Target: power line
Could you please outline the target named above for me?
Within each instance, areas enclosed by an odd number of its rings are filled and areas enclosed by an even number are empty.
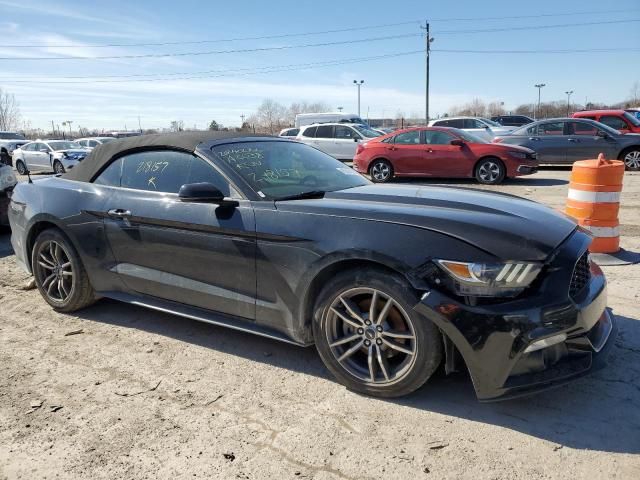
[[[0,57],[0,60],[23,61],[64,60],[97,60],[120,59],[154,58],[171,57],[196,56],[226,54],[284,50],[291,49],[317,47],[359,43],[388,40],[421,36],[420,32],[419,33],[406,34],[339,41],[297,45],[291,45],[268,47],[209,51],[148,54],[115,55],[90,57],[88,56],[77,56],[71,57],[67,56],[29,57]]]
[[[357,57],[331,61],[258,67],[253,67],[219,70],[213,70],[194,72],[175,72],[163,74],[144,74],[116,75],[95,77],[85,76],[49,77],[45,80],[30,80],[20,77],[20,79],[0,78],[4,82],[14,84],[83,84],[106,83],[130,83],[187,80],[192,80],[233,76],[245,76],[292,71],[296,71],[358,63],[420,54],[424,54],[424,49],[365,57]],[[448,53],[479,54],[561,54],[584,53],[619,53],[640,51],[640,48],[602,48],[597,49],[527,50],[467,50],[445,49],[431,49],[431,52]]]
[[[565,16],[591,15],[596,14],[628,13],[636,11],[638,9],[621,9],[619,10],[603,10],[581,11],[577,11],[562,13],[543,14],[523,15],[507,16],[485,17],[474,17],[452,18],[434,18],[429,21],[442,22],[471,21],[496,20],[525,19],[538,18],[558,17]]]
[[[461,30],[442,30],[435,32],[437,35],[448,34],[463,34],[482,33],[497,32],[510,31],[533,30],[558,28],[577,27],[601,25],[640,22],[640,19],[626,19],[622,20],[602,21],[576,23],[555,24],[549,25],[525,26],[515,27],[507,27],[483,29]]]
[[[640,48],[631,48],[605,48],[583,49],[562,49],[540,50],[469,50],[447,49],[430,49],[433,51],[444,53],[461,53],[484,54],[555,54],[578,53],[614,53],[633,52],[640,51]]]
[[[275,39],[318,35],[356,31],[407,25],[413,24],[418,25],[419,21],[414,20],[394,23],[364,26],[330,30],[306,32],[259,36],[240,37],[224,39],[205,40],[183,41],[148,43],[123,43],[101,44],[60,44],[54,45],[50,44],[24,45],[4,45],[4,47],[19,48],[76,48],[80,47],[89,48],[126,47],[168,46],[177,45],[202,44],[213,43],[222,43],[238,41]]]
[[[200,79],[230,76],[239,76],[301,70],[338,65],[350,64],[425,53],[423,49],[414,51],[402,52],[366,57],[359,57],[332,61],[262,67],[204,71],[200,72],[163,74],[148,74],[157,76],[159,78],[144,78],[109,80],[102,80],[102,78],[110,78],[114,76],[100,77],[56,77],[60,78],[74,78],[83,79],[80,81],[59,81],[55,78],[44,80],[26,80],[22,79],[14,80],[3,78],[1,80],[8,83],[19,84],[78,84],[142,82],[165,81]],[[114,77],[123,78],[136,77],[140,75],[125,75]],[[162,78],[170,75],[175,76],[171,78]],[[87,80],[91,78],[95,80]]]
[[[164,42],[130,43],[90,44],[21,44],[3,45],[7,48],[75,48],[82,47],[87,48],[134,47],[165,46],[216,43],[222,43],[238,41],[276,39],[349,32],[414,24],[419,25],[420,21],[413,20],[400,22],[329,30],[271,35],[240,37],[223,39]],[[562,13],[485,17],[441,18],[435,18],[430,21],[441,22],[478,21],[489,20],[524,19],[602,14],[627,13],[639,11],[634,9],[622,9],[620,10],[604,10],[578,11]]]

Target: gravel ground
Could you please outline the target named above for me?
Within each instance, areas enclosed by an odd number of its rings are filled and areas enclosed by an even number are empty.
[[[81,478],[236,478],[245,479],[284,478],[343,479],[378,478],[475,479],[557,478],[640,479],[640,313],[638,308],[640,265],[604,267],[610,283],[609,302],[618,318],[620,331],[608,368],[568,386],[528,398],[493,404],[478,404],[467,375],[437,376],[418,392],[400,400],[378,400],[349,392],[330,377],[313,348],[302,348],[105,300],[73,316],[52,312],[36,290],[22,290],[27,277],[15,264],[7,233],[0,236],[0,479]],[[550,170],[494,188],[534,199],[560,209],[567,194],[568,170]],[[626,175],[621,215],[623,247],[640,253],[640,174]]]

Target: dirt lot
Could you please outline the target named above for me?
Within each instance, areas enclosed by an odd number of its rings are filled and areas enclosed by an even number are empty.
[[[384,401],[353,394],[331,379],[313,348],[305,349],[105,300],[75,316],[54,313],[35,290],[22,291],[26,276],[14,263],[8,234],[0,234],[0,478],[105,478],[278,478],[350,479],[363,478],[460,478],[483,479],[545,478],[640,479],[640,322],[639,299],[640,265],[604,268],[610,282],[609,303],[620,322],[609,368],[570,385],[529,398],[493,404],[478,404],[467,375],[438,376],[416,393],[402,400]],[[567,193],[568,170],[546,170],[532,177],[512,181],[498,189],[537,200],[561,208]],[[621,218],[624,248],[640,253],[640,174],[626,175]]]

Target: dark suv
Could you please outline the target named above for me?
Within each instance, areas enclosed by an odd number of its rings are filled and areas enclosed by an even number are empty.
[[[496,122],[504,126],[522,126],[533,122],[534,120],[529,117],[522,115],[501,115],[499,116],[495,116],[491,117],[491,120]]]

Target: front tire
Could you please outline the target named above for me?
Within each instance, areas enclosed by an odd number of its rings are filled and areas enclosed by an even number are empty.
[[[53,169],[56,174],[64,174],[66,171],[64,167],[60,161],[59,160],[55,160],[53,165]]]
[[[36,239],[32,253],[32,267],[36,285],[44,299],[56,310],[62,312],[72,312],[87,307],[95,301],[95,294],[83,265],[75,249],[63,234],[58,229],[47,229],[40,233]]]
[[[477,181],[482,184],[494,185],[502,183],[502,182],[506,176],[506,169],[502,161],[496,158],[487,158],[482,160],[476,165],[475,176]]]
[[[625,164],[625,169],[629,171],[636,171],[640,170],[640,148],[633,148],[633,149],[625,151],[620,158]]]
[[[369,173],[371,178],[373,182],[378,183],[384,183],[390,181],[393,177],[394,173],[393,166],[387,160],[381,159],[377,159],[372,162],[369,169]]]
[[[442,343],[439,331],[432,322],[413,311],[413,307],[419,300],[414,290],[401,277],[370,268],[359,270],[349,270],[337,275],[328,282],[318,297],[314,309],[313,330],[316,347],[323,361],[339,382],[354,391],[380,397],[396,397],[408,394],[421,387],[437,369],[442,357]]]
[[[22,160],[17,160],[16,163],[16,169],[20,175],[26,175],[27,171],[27,170],[26,166]]]

